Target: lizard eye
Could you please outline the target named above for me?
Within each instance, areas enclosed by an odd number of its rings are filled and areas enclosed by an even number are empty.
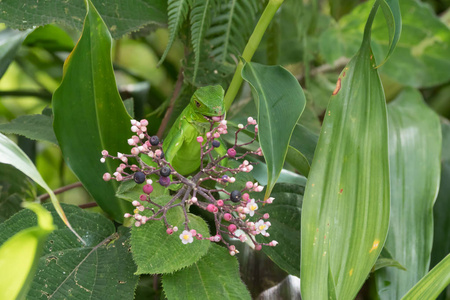
[[[197,101],[195,101],[196,106],[199,107],[202,105]]]

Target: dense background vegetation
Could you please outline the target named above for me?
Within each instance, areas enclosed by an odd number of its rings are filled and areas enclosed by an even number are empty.
[[[102,185],[98,146],[86,149],[82,139],[107,139],[106,146],[127,151],[128,121],[125,110],[136,119],[149,119],[149,133],[164,137],[197,88],[206,85],[220,84],[227,90],[249,39],[268,1],[245,0],[223,1],[212,0],[126,1],[92,1],[106,25],[103,30],[100,18],[91,10],[83,29],[86,8],[84,2],[71,0],[64,3],[2,0],[0,4],[0,22],[4,22],[0,36],[0,130],[24,150],[52,191],[64,187],[57,197],[63,206],[71,225],[86,239],[88,246],[76,250],[76,240],[48,203],[44,207],[52,212],[54,222],[59,228],[46,243],[29,295],[32,299],[58,292],[60,281],[68,282],[65,292],[76,291],[80,284],[70,271],[79,268],[94,252],[99,259],[88,261],[89,266],[104,267],[103,274],[116,274],[104,284],[92,284],[93,294],[105,295],[109,289],[117,289],[117,297],[144,299],[165,295],[169,298],[201,297],[198,281],[190,282],[186,278],[195,278],[191,269],[171,262],[163,268],[139,270],[165,258],[153,257],[138,266],[138,277],[134,260],[129,252],[130,230],[123,226],[123,213],[129,211],[133,194],[117,192],[117,185]],[[301,84],[307,105],[294,129],[280,177],[272,192],[278,203],[272,208],[262,208],[273,216],[271,237],[281,242],[276,248],[255,252],[244,244],[239,247],[240,273],[249,293],[237,278],[238,264],[218,247],[211,248],[205,258],[193,260],[204,276],[219,276],[213,270],[226,275],[219,280],[233,299],[282,292],[287,299],[299,294],[298,281],[291,275],[300,276],[300,243],[302,201],[315,195],[311,187],[305,191],[307,180],[331,199],[355,189],[334,180],[336,174],[357,181],[363,169],[348,149],[360,149],[389,139],[380,149],[381,159],[372,156],[368,161],[381,167],[378,176],[368,172],[371,183],[361,182],[361,186],[374,186],[367,191],[391,194],[389,233],[383,250],[358,297],[367,298],[399,299],[450,252],[450,136],[450,1],[401,0],[402,32],[394,52],[381,67],[368,71],[350,60],[360,50],[365,25],[374,1],[307,1],[285,0],[269,25],[251,61],[264,65],[281,65]],[[34,213],[20,207],[22,200],[49,202],[48,192],[10,165],[2,164],[0,170],[0,244],[20,230],[36,224]],[[244,83],[234,99],[232,90],[226,95],[234,101],[226,115],[231,125],[243,124],[248,116],[259,117],[254,98],[267,90],[250,91],[251,73],[248,68],[243,73]],[[381,79],[379,99],[386,98],[387,116],[372,107],[349,103],[349,107],[359,107],[343,118],[345,110],[331,103],[330,96],[337,94],[333,101],[348,99],[342,93],[363,95],[362,87],[377,87],[377,72]],[[393,42],[381,8],[372,25],[371,46],[376,64],[383,62]],[[335,297],[355,296],[368,274],[341,267],[340,252],[334,252],[334,263],[321,266],[333,272],[337,269],[359,278],[347,295],[343,285],[337,285]],[[104,121],[88,113],[102,105],[107,106],[108,116],[119,129],[108,129],[92,134],[92,129]],[[257,180],[264,185],[278,176],[267,177],[267,167],[262,160],[257,169],[237,181]],[[338,163],[325,165],[322,171],[314,156],[335,162],[347,160],[356,162],[350,169]],[[81,277],[88,282],[104,278],[80,267]],[[55,102],[62,99],[66,101],[60,107],[61,122],[54,125]],[[340,126],[345,134],[327,140],[326,131]],[[295,88],[279,91],[288,107]],[[365,220],[355,202],[350,219]],[[316,150],[318,144],[333,145],[332,159],[327,156],[328,148]],[[115,234],[115,243],[123,245],[116,250],[104,241]],[[162,239],[154,227],[150,241],[157,245]],[[59,252],[61,264],[52,265],[51,251]],[[363,115],[367,124],[344,122]],[[377,258],[381,246],[366,266],[370,269]],[[373,216],[378,209],[371,207],[361,211]],[[174,244],[173,257],[185,251]],[[344,85],[345,76],[354,76],[351,85]],[[373,223],[387,228],[387,218]],[[113,38],[110,59],[108,30]],[[200,211],[192,211],[207,221],[209,217]],[[213,294],[224,292],[204,284]],[[331,281],[345,281],[334,272]],[[449,288],[440,297],[450,299]],[[83,38],[69,58],[84,29]],[[137,251],[156,251],[150,246]],[[61,85],[65,60],[65,83]],[[275,78],[288,75],[279,70]],[[343,247],[342,257],[351,254]],[[335,85],[342,80],[342,92]],[[336,192],[326,191],[336,184]],[[366,98],[373,99],[373,88]],[[374,75],[366,82],[369,73]]]

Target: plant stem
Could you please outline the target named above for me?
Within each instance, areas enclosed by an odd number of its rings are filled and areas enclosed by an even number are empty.
[[[31,90],[10,90],[6,91],[0,91],[0,96],[6,96],[25,97],[29,96],[41,98],[45,100],[51,100],[52,94],[48,92],[45,90],[35,90],[37,91]]]
[[[174,91],[170,100],[170,103],[165,115],[158,130],[157,135],[160,139],[163,135],[171,116],[174,108],[176,99],[177,99],[183,84],[184,78],[184,70],[185,69],[181,68],[178,75],[177,82],[176,82]]]
[[[77,187],[81,187],[82,185],[82,183],[81,182],[77,182],[54,190],[54,194],[56,195]],[[48,193],[47,193],[38,197],[39,200],[42,201],[47,199],[50,197]]]
[[[224,100],[225,108],[227,112],[229,109],[237,94],[239,90],[243,80],[241,74],[242,69],[245,61],[251,61],[254,54],[259,45],[262,38],[269,24],[273,18],[276,12],[282,4],[284,0],[270,0],[262,14],[243,52],[242,57],[238,64],[230,85],[225,95]]]

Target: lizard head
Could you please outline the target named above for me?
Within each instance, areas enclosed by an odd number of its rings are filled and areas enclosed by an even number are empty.
[[[197,114],[201,115],[206,118],[212,120],[216,122],[223,120],[225,115],[224,101],[224,92],[223,88],[219,84],[214,86],[208,86],[199,88],[193,95],[190,101],[190,105]]]

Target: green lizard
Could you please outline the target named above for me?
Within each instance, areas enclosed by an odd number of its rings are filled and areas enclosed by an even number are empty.
[[[192,96],[189,104],[182,112],[173,125],[163,143],[163,149],[165,157],[171,164],[177,172],[183,175],[189,174],[197,170],[200,165],[200,145],[197,139],[198,135],[204,137],[210,126],[208,119],[217,122],[223,120],[225,116],[225,111],[223,99],[224,97],[224,90],[220,85],[208,86],[199,88]],[[221,149],[216,148],[216,151],[221,154],[225,154],[226,150],[223,146]]]

